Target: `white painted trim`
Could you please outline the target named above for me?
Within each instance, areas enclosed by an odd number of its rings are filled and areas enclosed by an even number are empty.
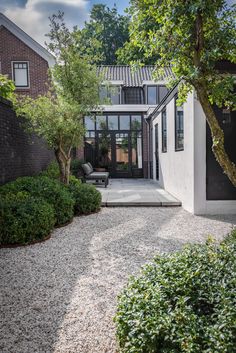
[[[119,104],[121,105],[104,105],[100,106],[100,108],[102,111],[109,112],[145,112],[145,113],[151,108],[153,108],[153,110],[156,106],[157,105],[153,106],[139,104],[135,105],[123,104]]]
[[[11,67],[12,75],[12,79],[15,85],[14,79],[14,75],[13,66],[14,63],[27,63],[28,67],[28,86],[16,86],[15,84],[16,90],[22,90],[26,89],[26,90],[30,89],[30,74],[29,65],[30,67],[29,61],[25,60],[17,60],[19,61],[13,60],[15,61],[11,61]]]
[[[149,80],[144,80],[143,83],[143,85],[166,85],[167,81],[165,80],[160,80],[152,81],[154,80],[147,81]]]
[[[102,84],[103,85],[113,85],[117,86],[124,85],[124,80],[105,80],[107,81],[103,81]]]
[[[48,62],[49,67],[53,66],[55,63],[55,59],[52,54],[51,54],[42,46],[32,38],[14,23],[4,15],[0,12],[0,26],[4,26],[6,28],[19,39],[44,59]]]

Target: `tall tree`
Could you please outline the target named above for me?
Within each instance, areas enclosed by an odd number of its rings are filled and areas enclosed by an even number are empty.
[[[51,72],[51,80],[52,88],[46,96],[41,96],[34,100],[28,97],[21,97],[15,100],[15,108],[18,115],[25,117],[26,125],[26,129],[35,133],[46,141],[50,147],[54,149],[56,159],[59,165],[61,181],[67,185],[69,181],[70,168],[72,148],[77,147],[82,143],[84,134],[83,120],[83,116],[91,114],[91,111],[96,110],[99,103],[99,91],[100,79],[97,75],[96,67],[88,64],[86,60],[78,55],[76,37],[67,28],[63,18],[63,13],[58,12],[58,15],[53,15],[50,19],[50,23],[51,29],[48,35],[50,42],[48,45],[49,50],[53,53],[56,59],[56,63]]]
[[[123,46],[128,39],[128,32],[129,16],[119,14],[115,5],[112,9],[102,4],[97,4],[92,7],[89,22],[85,22],[85,26],[82,30],[76,29],[75,33],[80,44],[81,45],[77,47],[81,54],[85,53],[86,56],[88,53],[92,63],[108,65],[115,65],[117,62],[117,58],[116,51]]]
[[[235,77],[228,73],[223,73],[217,69],[217,64],[224,59],[236,64],[236,26],[235,22],[236,6],[229,6],[225,0],[174,0],[131,0],[132,26],[131,39],[133,43],[146,53],[146,57],[154,57],[158,54],[159,58],[156,62],[157,75],[162,74],[164,66],[171,66],[175,77],[170,84],[179,84],[179,103],[184,102],[189,92],[195,89],[210,128],[213,142],[212,149],[216,159],[232,183],[236,188],[236,166],[230,159],[224,147],[224,134],[219,124],[213,108],[213,104],[227,108],[236,109],[236,97],[234,93]],[[152,26],[147,29],[145,25],[149,20]]]

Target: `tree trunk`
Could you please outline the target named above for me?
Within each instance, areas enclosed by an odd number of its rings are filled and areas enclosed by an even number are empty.
[[[55,149],[55,154],[59,167],[60,174],[60,178],[61,182],[67,185],[69,184],[70,169],[71,157],[66,155],[63,150],[59,147],[60,148]]]
[[[236,165],[230,159],[225,149],[224,142],[224,133],[220,126],[212,106],[208,98],[207,90],[206,89],[204,83],[198,83],[194,85],[200,102],[206,117],[207,122],[210,128],[213,143],[212,150],[214,154],[216,159],[222,168],[224,172],[235,187],[236,187]]]

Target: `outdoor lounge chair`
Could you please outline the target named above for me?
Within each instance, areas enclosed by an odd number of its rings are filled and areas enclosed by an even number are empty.
[[[97,184],[100,180],[100,182],[104,183],[105,189],[109,183],[109,172],[95,172],[91,164],[89,162],[81,165],[84,173],[85,180],[95,181]]]

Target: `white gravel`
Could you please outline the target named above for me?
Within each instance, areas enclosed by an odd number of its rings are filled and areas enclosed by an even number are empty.
[[[141,265],[150,260],[156,253],[174,251],[180,248],[187,242],[203,242],[210,233],[219,239],[232,229],[232,224],[236,225],[236,216],[199,217],[191,215],[180,208],[105,208],[99,213],[85,217],[75,218],[71,225],[54,231],[51,239],[43,243],[32,246],[0,250],[0,353],[117,353],[114,325],[112,319],[114,315],[116,306],[116,297],[126,282],[130,275],[138,272]]]

